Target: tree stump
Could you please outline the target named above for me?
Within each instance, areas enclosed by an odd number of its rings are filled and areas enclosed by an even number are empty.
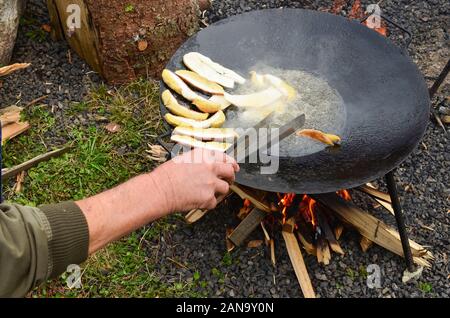
[[[53,35],[58,39],[66,39],[70,45],[95,71],[99,73],[111,84],[119,84],[128,82],[142,75],[158,78],[165,65],[178,47],[190,36],[199,30],[199,16],[200,12],[197,0],[134,0],[130,1],[114,0],[47,0],[48,6],[53,28]]]
[[[0,0],[0,66],[7,65],[10,61],[12,54],[14,46],[18,28],[20,17],[25,7],[25,0]]]

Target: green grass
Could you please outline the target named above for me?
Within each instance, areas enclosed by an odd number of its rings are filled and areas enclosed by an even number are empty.
[[[432,283],[424,282],[420,282],[418,285],[419,289],[424,293],[431,293],[433,289],[432,285],[430,284]]]
[[[23,118],[30,122],[32,127],[28,132],[15,138],[3,147],[4,166],[9,167],[56,148],[67,145],[71,147],[70,151],[62,156],[40,164],[27,172],[21,193],[14,193],[14,179],[4,186],[4,197],[9,201],[35,206],[40,204],[79,199],[93,195],[127,180],[131,177],[154,168],[154,163],[148,160],[145,152],[148,143],[155,143],[155,136],[162,131],[158,107],[158,87],[156,83],[144,80],[139,80],[114,90],[103,85],[93,88],[84,101],[79,103],[74,103],[57,120],[48,105],[38,105],[26,110]],[[173,230],[173,222],[169,219],[164,219],[138,231],[123,239],[110,245],[93,256],[82,266],[82,289],[68,289],[66,282],[67,274],[48,282],[31,293],[30,297],[145,297],[200,296],[193,288],[199,284],[200,272],[190,283],[182,281],[167,283],[159,276],[152,254],[148,250],[148,243],[169,231]],[[121,131],[117,133],[110,133],[103,127],[111,121],[121,125]]]

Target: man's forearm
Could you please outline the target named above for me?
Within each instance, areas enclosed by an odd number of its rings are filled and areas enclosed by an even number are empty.
[[[120,238],[142,226],[162,217],[170,213],[171,210],[169,197],[173,194],[168,193],[170,180],[164,177],[163,172],[156,169],[154,172],[136,177],[112,189],[92,197],[76,202],[85,215],[88,224],[89,232],[89,254],[93,253],[107,244],[112,241]]]

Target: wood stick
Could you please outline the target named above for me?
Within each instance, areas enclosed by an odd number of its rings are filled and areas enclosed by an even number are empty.
[[[372,197],[376,198],[389,203],[393,203],[391,201],[390,195],[379,190],[367,184],[357,187],[356,189],[365,193],[371,196]]]
[[[400,237],[397,231],[396,231],[378,219],[354,205],[353,203],[346,201],[334,194],[319,194],[312,197],[334,211],[344,220],[349,223],[359,231],[361,235],[396,254],[403,257],[403,252]],[[419,244],[409,239],[414,261],[419,265],[429,267],[432,265],[428,262],[434,258],[432,254]]]
[[[231,252],[235,247],[235,246],[229,239],[230,234],[233,232],[233,229],[229,227],[227,227],[226,232],[226,247],[228,252]]]
[[[297,234],[299,240],[302,244],[305,250],[309,255],[313,255],[316,256],[316,247],[304,237],[300,231],[298,231]]]
[[[268,245],[271,239],[270,236],[267,231],[264,224],[264,222],[263,220],[260,224],[263,231],[265,237],[265,241],[266,245]]]
[[[373,199],[388,211],[393,215],[395,215],[393,208],[391,204],[382,200],[375,198],[373,198]]]
[[[193,209],[185,215],[185,220],[188,224],[192,224],[198,221],[203,217],[210,211],[205,209],[204,210],[200,209]],[[231,193],[230,191],[224,198],[222,198],[218,203],[217,201],[217,205],[218,205],[226,199]]]
[[[361,248],[364,253],[373,245],[373,241],[370,240],[363,236],[362,236],[360,240],[360,244]]]
[[[235,184],[230,185],[230,190],[237,194],[240,197],[244,200],[244,199],[248,199],[254,206],[260,210],[267,212],[271,212],[270,205],[264,202],[263,203],[263,199],[262,195],[259,195],[259,196],[250,189],[248,189],[235,183]]]
[[[3,169],[1,178],[2,180],[3,181],[14,176],[23,171],[25,171],[35,166],[44,161],[50,160],[50,159],[61,155],[67,152],[70,148],[71,147],[66,147],[59,149],[43,154],[40,155],[34,158],[16,166],[11,168]]]
[[[336,239],[333,232],[330,227],[325,217],[322,213],[320,208],[316,208],[316,216],[320,225],[321,229],[322,229],[326,239],[328,242],[332,250],[337,253],[343,255],[345,254],[340,245]]]
[[[15,71],[26,68],[32,64],[29,63],[16,63],[14,64],[2,67],[0,67],[0,77],[8,75]]]
[[[263,220],[266,217],[267,213],[257,208],[254,208],[240,224],[235,228],[233,232],[229,237],[230,241],[236,246],[240,246],[244,241],[256,228]]]
[[[270,248],[271,256],[271,260],[273,267],[276,267],[276,261],[275,248],[274,239],[270,239]]]
[[[318,262],[323,264],[328,266],[331,259],[331,257],[330,248],[327,241],[324,237],[319,237],[319,238],[316,243],[316,255]]]
[[[42,96],[37,98],[29,102],[26,106],[27,108],[35,104],[41,102],[39,101],[45,100],[48,96],[49,95],[44,95]]]
[[[207,214],[208,210],[197,209],[193,209],[195,210],[192,210],[185,215],[185,219],[188,224],[192,224],[196,222],[202,218],[203,216]]]
[[[335,227],[334,232],[336,240],[339,240],[343,232],[344,228],[345,227],[341,224],[339,224]]]
[[[294,233],[282,231],[282,233],[286,246],[288,253],[296,275],[302,291],[305,298],[314,298],[316,297],[302,254],[297,240]],[[292,218],[285,223],[289,223],[293,228],[295,224],[294,219]]]

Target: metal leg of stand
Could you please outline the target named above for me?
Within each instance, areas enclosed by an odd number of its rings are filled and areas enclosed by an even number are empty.
[[[388,190],[391,199],[396,221],[398,228],[403,250],[404,255],[408,271],[412,273],[415,271],[415,267],[409,242],[408,235],[406,229],[405,222],[401,207],[396,185],[394,178],[394,172],[390,170],[385,177]]]

